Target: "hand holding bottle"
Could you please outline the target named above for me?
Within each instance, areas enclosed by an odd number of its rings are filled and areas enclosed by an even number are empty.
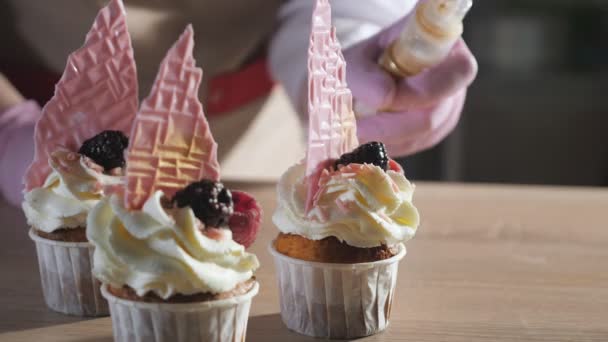
[[[382,54],[400,34],[409,15],[374,36],[344,51],[347,64],[347,80],[355,101],[355,110],[359,116],[358,127],[359,137],[362,143],[375,140],[383,141],[387,146],[389,154],[394,157],[409,155],[433,146],[439,142],[451,132],[458,122],[464,101],[466,90],[476,76],[477,70],[476,60],[464,42],[459,39],[443,61],[415,76],[403,78],[397,78],[385,71],[378,63],[378,59]]]

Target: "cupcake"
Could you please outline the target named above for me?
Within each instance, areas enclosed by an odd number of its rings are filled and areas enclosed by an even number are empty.
[[[129,130],[137,109],[137,93],[136,70],[122,2],[114,1],[100,11],[82,47],[69,56],[64,74],[56,86],[55,95],[44,107],[35,130],[35,157],[24,178],[25,188],[22,207],[31,228],[29,234],[36,244],[43,292],[46,303],[52,310],[72,315],[87,316],[108,315],[107,304],[99,292],[99,284],[91,274],[91,246],[87,241],[85,230],[88,213],[102,198],[122,184],[125,163],[123,153],[128,144],[128,138],[123,134]]]
[[[197,95],[203,73],[196,65],[192,55],[193,29],[189,26],[164,58],[150,95],[143,101],[132,128],[130,144],[127,151],[127,166],[124,193],[102,199],[89,214],[87,222],[87,237],[95,247],[93,273],[102,283],[102,293],[109,303],[115,341],[244,341],[249,309],[259,286],[252,273],[259,265],[257,257],[244,249],[253,241],[261,221],[261,210],[253,198],[246,193],[228,190],[221,182],[216,147]]]
[[[419,224],[419,213],[412,203],[414,187],[405,177],[403,170],[395,161],[389,159],[383,143],[373,142],[359,145],[356,133],[356,123],[352,108],[352,96],[345,82],[345,63],[331,23],[331,12],[328,0],[318,0],[314,12],[309,57],[309,136],[307,156],[303,162],[292,167],[281,177],[278,186],[278,206],[272,220],[281,232],[269,247],[277,267],[282,319],[289,329],[305,335],[324,338],[347,339],[371,335],[384,330],[388,325],[397,277],[398,263],[406,254],[404,242],[413,237]]]

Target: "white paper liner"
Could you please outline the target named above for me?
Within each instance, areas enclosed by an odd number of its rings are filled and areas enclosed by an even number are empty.
[[[404,244],[398,244],[399,252],[392,258],[369,263],[345,264],[311,262],[292,258],[277,252],[272,241],[269,249],[275,260],[280,293],[281,318],[289,329],[301,334],[316,337],[336,339],[347,339],[366,336],[380,332],[388,326],[397,278],[398,262],[407,254]]]
[[[71,242],[55,241],[38,236],[31,228],[28,235],[35,242],[38,258],[42,289],[45,302],[50,309],[65,314],[80,316],[107,316],[109,312],[107,302],[101,295],[99,282],[92,275],[93,246],[87,242]]]
[[[108,292],[106,284],[102,285],[102,294],[109,301],[114,337],[115,342],[167,342],[212,341],[216,342],[229,341],[245,341],[249,312],[252,299],[258,292],[260,286],[256,281],[253,288],[246,294],[225,299],[198,303],[151,303],[132,301],[117,297]]]

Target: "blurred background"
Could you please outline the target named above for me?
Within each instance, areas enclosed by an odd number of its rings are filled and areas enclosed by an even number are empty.
[[[476,2],[465,21],[465,38],[478,60],[480,68],[478,77],[470,89],[461,121],[455,132],[443,143],[431,150],[402,160],[409,178],[419,180],[608,186],[608,0],[493,0]],[[279,89],[263,105],[262,112],[252,124],[253,129],[239,144],[243,147],[221,160],[226,178],[252,178],[270,181],[303,155],[303,144],[295,146],[293,156],[281,159],[271,170],[246,167],[251,159],[276,158],[272,144],[298,142],[303,136],[296,116],[285,114],[290,110],[284,95]],[[10,29],[14,26],[9,11],[0,11],[3,33],[0,37],[1,46],[16,49],[2,55],[3,64],[40,64]],[[281,120],[282,130],[273,130],[273,134],[284,134],[271,141],[263,127],[274,127],[276,120]],[[250,154],[251,146],[259,146],[265,142],[268,146],[259,148],[261,154]],[[55,80],[51,77],[42,89],[51,89]]]
[[[480,68],[478,77],[470,89],[461,121],[457,129],[445,142],[433,149],[404,160],[409,175],[414,179],[485,182],[582,185],[608,185],[608,1],[580,0],[494,0],[490,1],[474,1],[474,6],[465,21],[465,39],[478,60]]]

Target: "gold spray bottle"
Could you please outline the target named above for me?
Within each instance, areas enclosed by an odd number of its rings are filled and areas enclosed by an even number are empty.
[[[463,25],[462,21],[472,5],[472,0],[422,0],[417,6],[414,13],[406,23],[400,35],[384,52],[378,63],[388,72],[394,76],[400,78],[416,75],[428,68],[440,63],[448,54],[463,32]]]

